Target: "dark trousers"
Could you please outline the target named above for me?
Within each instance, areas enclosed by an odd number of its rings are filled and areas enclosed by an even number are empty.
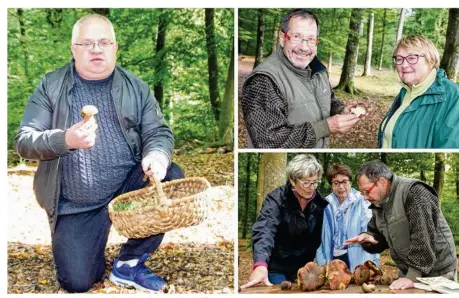
[[[105,270],[105,257],[104,253],[111,225],[107,205],[88,212],[58,216],[56,228],[52,238],[52,249],[56,270],[56,277],[61,287],[70,292],[86,292],[92,287],[94,283],[102,278]],[[136,239],[129,239],[120,249],[119,260],[127,260],[139,258],[145,253],[151,253],[158,248],[165,234],[157,234],[146,238]],[[115,196],[145,187],[149,182],[143,182],[144,174],[140,164],[132,170],[121,189],[116,192]],[[176,164],[172,163],[163,181],[168,181],[185,177],[181,168]]]

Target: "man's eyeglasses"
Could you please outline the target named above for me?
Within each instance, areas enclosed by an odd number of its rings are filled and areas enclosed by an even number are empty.
[[[81,43],[76,43],[73,45],[80,46],[86,50],[90,50],[94,48],[96,44],[102,49],[107,49],[111,47],[114,43],[109,40],[103,39],[102,40],[96,41],[85,41]]]
[[[312,185],[315,187],[317,187],[321,182],[320,180],[310,181],[303,181],[299,179],[296,179],[303,187],[308,188]]]
[[[350,180],[344,180],[342,181],[332,181],[331,183],[333,187],[339,187],[340,185],[347,186],[349,184]]]
[[[378,180],[376,180],[369,189],[365,191],[361,191],[362,195],[364,196],[368,196],[370,193],[375,187]]]
[[[290,41],[294,44],[300,44],[304,41],[306,41],[308,46],[312,47],[316,47],[318,44],[319,42],[320,41],[314,38],[304,38],[300,35],[299,34],[295,34],[292,36],[291,36],[286,33],[284,33],[286,39]]]
[[[392,57],[393,59],[394,64],[398,65],[402,65],[405,60],[406,60],[408,64],[413,65],[417,63],[419,59],[419,57],[425,57],[425,55],[413,54],[411,54],[407,56],[406,57],[398,55]]]

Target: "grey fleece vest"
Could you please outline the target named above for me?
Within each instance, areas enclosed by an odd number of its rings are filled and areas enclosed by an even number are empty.
[[[398,177],[394,175],[389,195],[383,202],[383,209],[373,209],[373,215],[377,228],[384,236],[390,248],[391,256],[394,261],[397,265],[402,273],[406,274],[408,269],[406,262],[411,245],[409,223],[406,214],[404,206],[410,187],[415,183],[421,183],[431,192],[436,195],[435,190],[431,187],[419,180]],[[453,270],[456,268],[456,253],[453,235],[440,209],[438,214],[435,249],[436,251],[436,261],[431,272],[425,276],[438,276]]]
[[[300,69],[293,66],[283,53],[283,49],[278,45],[276,51],[271,55],[252,72],[247,78],[245,82],[248,82],[251,77],[258,74],[266,75],[274,82],[279,89],[283,98],[287,100],[288,104],[288,125],[302,125],[306,122],[315,122],[321,120],[326,119],[330,116],[331,100],[331,90],[328,75],[325,69],[311,75],[311,70],[309,67],[305,69]],[[329,138],[328,137],[317,140],[316,148],[327,148],[329,143]]]

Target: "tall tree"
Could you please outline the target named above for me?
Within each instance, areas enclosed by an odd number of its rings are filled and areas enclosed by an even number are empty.
[[[155,76],[154,95],[158,102],[160,107],[164,108],[164,85],[163,83],[164,79],[164,75],[161,74],[168,70],[166,59],[166,35],[167,31],[168,21],[169,20],[167,11],[164,9],[159,9],[159,19],[158,24],[156,41],[155,58]]]
[[[254,221],[258,215],[265,197],[264,196],[264,183],[265,163],[265,158],[263,158],[264,153],[259,153],[258,156],[258,161],[257,182],[257,186],[256,207],[256,211]]]
[[[261,190],[257,189],[257,193],[260,191],[262,194],[262,200],[258,202],[258,196],[257,199],[257,215],[261,208],[262,203],[267,194],[276,188],[285,183],[285,178],[284,171],[286,166],[287,158],[287,153],[261,153],[261,162],[259,162],[263,164],[263,185]]]
[[[363,12],[363,9],[355,8],[352,11],[350,19],[349,32],[344,61],[343,68],[341,74],[339,83],[336,89],[341,90],[353,94],[357,91],[354,86],[355,73],[355,69],[357,62],[357,50],[359,43],[359,27]]]
[[[388,8],[384,8],[383,26],[382,31],[382,37],[380,53],[379,66],[378,70],[380,70],[382,69],[384,54],[385,33],[386,29],[387,9]]]
[[[259,9],[258,10],[258,21],[257,34],[256,55],[253,69],[254,68],[261,63],[261,59],[263,58],[263,47],[264,41],[263,43],[264,37],[264,10],[266,9],[261,8]]]
[[[228,151],[230,151],[233,149],[234,137],[233,139],[234,116],[233,112],[234,104],[234,42],[232,45],[232,49],[230,52],[230,61],[228,69],[228,73],[226,83],[225,90],[222,103],[220,119],[219,124],[219,134],[220,138],[226,146]]]
[[[363,76],[371,76],[371,70],[372,50],[373,39],[374,19],[374,14],[375,13],[371,12],[368,19],[367,40],[367,48],[365,62],[364,71],[362,75]]]
[[[403,7],[400,12],[400,15],[399,20],[397,33],[396,40],[397,42],[401,39],[403,34],[403,30],[405,15],[405,10]]]
[[[209,89],[210,102],[211,104],[215,119],[218,123],[220,114],[219,107],[219,100],[218,77],[217,48],[216,44],[215,31],[215,24],[214,20],[215,10],[214,8],[206,8],[205,10],[206,42],[208,59]]]
[[[278,44],[280,27],[281,21],[281,17],[279,17],[275,16],[273,22],[274,20],[274,26],[272,44],[272,48],[271,53],[273,53],[276,49]]]
[[[242,239],[246,239],[247,231],[248,215],[249,201],[250,197],[251,173],[251,158],[252,154],[246,154],[247,158],[246,171],[245,196],[244,194],[244,207],[242,215]]]
[[[444,69],[447,75],[450,80],[456,81],[459,67],[459,8],[449,8],[449,14],[448,25],[446,35],[444,50],[443,56],[441,60],[440,67]]]
[[[434,176],[433,187],[436,191],[438,195],[439,200],[439,204],[441,204],[442,199],[444,182],[445,170],[445,153],[435,153],[435,161]]]

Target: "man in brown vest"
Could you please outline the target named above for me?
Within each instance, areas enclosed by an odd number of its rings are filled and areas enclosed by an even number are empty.
[[[425,277],[442,276],[451,280],[457,281],[457,259],[453,235],[439,206],[438,197],[434,189],[422,181],[400,177],[393,174],[385,164],[379,161],[374,161],[364,164],[357,174],[357,181],[364,198],[370,202],[373,215],[369,223],[367,232],[351,238],[345,241],[343,245],[354,245],[361,244],[368,253],[380,253],[389,247],[392,258],[399,268],[399,278],[390,285],[391,289],[405,289],[412,288],[418,277]]]
[[[275,52],[252,71],[244,83],[242,90],[242,109],[247,128],[249,148],[328,148],[330,133],[345,132],[358,123],[361,118],[349,113],[349,108],[345,108],[342,102],[336,99],[330,85],[327,71],[325,67],[316,57],[319,32],[319,24],[315,15],[309,11],[302,9],[296,9],[285,15],[282,19],[281,30],[279,34],[279,44]]]

